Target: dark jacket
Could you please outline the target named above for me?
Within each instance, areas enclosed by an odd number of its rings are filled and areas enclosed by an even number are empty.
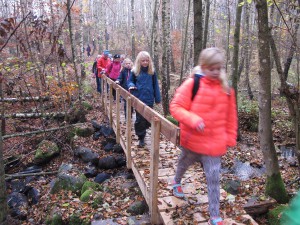
[[[124,89],[128,90],[128,81],[131,75],[132,74],[131,69],[123,68],[123,69],[120,74],[118,78],[117,77],[117,82],[118,80],[120,84]]]
[[[161,102],[161,98],[159,86],[157,76],[155,72],[153,75],[151,75],[147,73],[148,69],[148,67],[146,68],[141,68],[141,72],[137,76],[132,72],[128,82],[128,88],[132,87],[136,87],[137,89],[132,90],[132,94],[138,98],[147,105],[151,107],[153,107],[155,100],[155,103],[159,103]]]

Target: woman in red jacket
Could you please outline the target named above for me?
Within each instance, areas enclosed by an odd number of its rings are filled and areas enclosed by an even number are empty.
[[[208,191],[209,207],[210,217],[209,224],[216,225],[222,225],[223,221],[219,214],[220,200],[220,178],[221,156],[225,154],[228,146],[232,146],[236,145],[237,129],[237,121],[236,102],[234,90],[229,87],[223,70],[224,56],[223,52],[217,48],[207,48],[202,51],[199,58],[199,65],[201,69],[202,76],[198,90],[194,97],[192,95],[194,83],[194,76],[198,76],[198,74],[192,74],[192,77],[187,79],[176,91],[175,95],[170,105],[170,111],[173,117],[179,121],[181,130],[180,139],[180,143],[182,150],[179,160],[173,186],[173,193],[175,197],[185,198],[181,187],[181,180],[188,167],[195,162],[201,162],[206,176]]]

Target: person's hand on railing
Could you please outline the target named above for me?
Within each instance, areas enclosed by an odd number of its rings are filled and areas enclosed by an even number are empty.
[[[129,91],[137,89],[138,88],[134,86],[130,86],[132,87],[129,87]]]
[[[120,84],[120,81],[118,80],[115,81],[116,84]]]

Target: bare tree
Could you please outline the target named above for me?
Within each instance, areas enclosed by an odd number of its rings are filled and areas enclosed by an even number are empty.
[[[135,59],[135,21],[134,17],[135,13],[135,9],[134,5],[135,1],[133,0],[131,0],[131,35],[132,39],[131,37],[132,43],[131,42],[132,46],[132,58]]]
[[[210,19],[210,1],[212,0],[206,0],[205,3],[206,1],[205,8],[205,22],[204,26],[203,41],[203,49],[206,48],[207,44],[208,34],[208,27]]]
[[[203,24],[202,5],[202,0],[195,0],[193,1],[194,11],[194,65],[197,65],[199,56],[202,49],[203,41]]]
[[[270,42],[269,44],[270,34],[268,24],[268,15],[267,0],[255,0],[258,17],[258,41],[259,63],[259,134],[260,148],[263,154],[264,159],[266,166],[266,174],[267,178],[266,183],[266,194],[274,198],[280,203],[288,203],[288,197],[281,176],[278,163],[278,160],[273,141],[272,133],[271,120],[271,78],[270,55]]]

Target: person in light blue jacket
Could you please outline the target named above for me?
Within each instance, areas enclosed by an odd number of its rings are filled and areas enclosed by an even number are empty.
[[[147,105],[152,108],[154,103],[159,104],[161,100],[160,90],[158,82],[157,75],[155,72],[152,60],[149,53],[145,51],[142,51],[137,55],[132,72],[128,81],[128,88],[131,93],[136,97]],[[139,146],[142,147],[145,145],[144,139],[146,134],[146,130],[152,125],[140,114],[136,111],[136,120],[134,125],[136,134],[139,140]]]

